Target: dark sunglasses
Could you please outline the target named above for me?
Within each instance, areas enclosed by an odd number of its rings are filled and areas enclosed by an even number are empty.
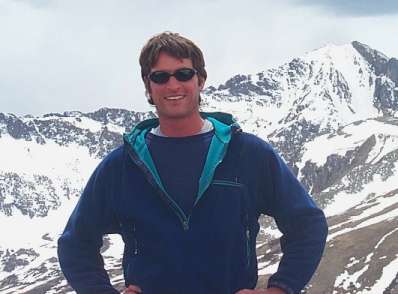
[[[173,73],[171,73],[164,71],[155,71],[148,75],[149,79],[155,83],[159,84],[163,84],[168,82],[171,76],[174,76],[176,80],[183,82],[191,80],[196,73],[197,75],[197,70],[190,68],[182,68],[177,70]]]

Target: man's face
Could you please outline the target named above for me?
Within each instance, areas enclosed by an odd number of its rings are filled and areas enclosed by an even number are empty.
[[[156,107],[159,118],[164,119],[177,119],[194,117],[199,111],[199,95],[201,90],[203,89],[204,81],[200,83],[196,73],[191,80],[185,81],[178,81],[173,75],[165,84],[158,84],[150,80],[148,92],[149,92]],[[151,73],[155,71],[164,71],[172,73],[181,68],[193,68],[192,61],[186,58],[179,59],[162,52],[159,55],[158,60],[151,70]]]

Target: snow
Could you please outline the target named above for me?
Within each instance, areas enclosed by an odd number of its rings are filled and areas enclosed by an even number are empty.
[[[374,253],[379,246],[389,237],[395,233],[397,230],[398,232],[398,228],[395,229],[383,236],[375,246],[374,249],[374,251],[369,254],[366,258],[365,263],[369,263],[374,255]]]
[[[357,221],[362,219],[366,217],[366,216],[378,214],[387,208],[397,203],[396,195],[392,195],[394,196],[384,197],[377,197],[377,201],[375,205],[373,205],[365,210],[360,214],[354,216],[349,219],[352,221]],[[355,207],[358,209],[366,205],[373,204],[373,199],[375,198],[370,198],[362,204]]]
[[[31,286],[12,288],[8,293],[19,293],[28,291],[38,286],[42,283],[45,284],[50,279],[46,279],[41,282],[35,282],[35,277],[29,276],[28,270],[38,268],[45,263],[47,268],[54,268],[58,270],[58,263],[49,263],[48,259],[57,255],[56,250],[56,241],[62,232],[72,211],[77,203],[78,197],[63,201],[61,207],[55,211],[50,211],[48,215],[44,218],[35,218],[29,219],[25,216],[18,214],[8,217],[0,214],[0,231],[6,234],[8,238],[2,238],[0,249],[4,251],[7,249],[16,251],[22,248],[27,249],[31,248],[40,255],[30,260],[29,265],[16,268],[12,273],[23,279],[24,283],[32,282]],[[124,245],[120,235],[108,235],[111,245],[103,254],[106,268],[113,268],[120,266],[120,259],[122,256]],[[0,270],[0,281],[11,274]],[[49,241],[42,239],[45,234],[54,241]],[[66,285],[66,281],[62,282]]]
[[[311,117],[308,112],[308,119],[321,122],[323,127],[326,127],[327,120],[324,120],[323,117],[318,115],[319,111],[327,115],[329,109],[333,109],[337,112],[331,116],[329,122],[334,127],[340,124],[345,124],[353,121],[376,116],[378,115],[377,109],[373,105],[373,101],[368,97],[372,97],[374,92],[374,85],[369,85],[369,78],[374,78],[371,72],[371,68],[359,53],[350,44],[338,46],[334,45],[329,45],[315,51],[309,53],[302,59],[308,64],[312,64],[314,74],[311,97],[315,110]],[[342,98],[335,87],[337,82],[346,84],[351,94],[351,98],[347,97]],[[322,97],[326,92],[330,95],[332,99],[328,101],[322,101]],[[318,79],[322,81],[321,84],[317,83]]]
[[[258,273],[259,276],[264,275],[269,275],[273,274],[277,271],[279,264],[278,262],[270,265],[259,264],[259,268]],[[262,266],[264,267],[261,267]]]
[[[278,121],[283,118],[283,113],[287,111],[286,107],[279,108],[273,104],[265,103],[265,106],[261,106],[253,107],[253,102],[243,99],[238,101],[216,101],[210,106],[204,108],[204,111],[222,111],[230,113],[235,117],[239,117],[238,123],[242,127],[244,131],[253,133],[263,138],[265,138],[276,129],[279,125],[271,123]],[[262,97],[255,97],[256,100],[261,101]],[[261,123],[261,127],[257,126]]]
[[[335,195],[332,203],[327,206],[324,210],[326,216],[330,216],[339,214],[355,206],[365,202],[368,197],[373,194],[380,195],[386,194],[398,188],[397,186],[398,180],[398,173],[396,173],[385,180],[384,181],[381,175],[375,174],[373,178],[374,180],[363,186],[363,188],[360,192],[356,193],[349,193],[345,191],[340,192]],[[383,203],[387,203],[390,201],[394,202],[393,198],[388,199],[380,201],[386,201]],[[397,164],[395,164],[395,171],[397,168]]]
[[[259,271],[258,269],[258,275],[269,275],[274,273],[277,271],[279,264],[279,262],[278,262],[271,264],[271,262],[269,261],[261,263],[258,264]],[[282,255],[280,253],[279,258],[279,260]]]
[[[398,126],[371,119],[358,123],[352,123],[336,132],[331,136],[327,134],[317,137],[313,141],[309,142],[305,145],[306,152],[303,155],[300,166],[301,169],[307,161],[315,162],[317,166],[321,166],[326,163],[327,157],[331,154],[336,154],[341,156],[345,155],[347,151],[352,150],[364,143],[370,136],[375,135],[376,140],[376,144],[369,156],[368,162],[379,159],[386,154],[396,149],[396,142],[398,142]]]
[[[341,275],[337,276],[334,284],[334,288],[341,287],[345,290],[349,290],[348,289],[351,283],[357,287],[357,288],[361,287],[361,284],[357,281],[360,276],[365,272],[366,272],[369,267],[369,265],[365,265],[365,266],[356,272],[352,273],[349,273],[346,269]],[[333,293],[338,293],[338,292],[334,290]]]
[[[79,198],[75,197],[70,199],[65,199],[57,210],[49,210],[47,217],[38,217],[30,218],[20,213],[19,210],[15,210],[15,214],[11,217],[8,217],[3,214],[0,214],[0,232],[7,232],[7,238],[3,238],[1,243],[0,248],[16,249],[23,248],[35,248],[35,250],[43,244],[42,236],[49,232],[51,238],[57,238],[58,236],[63,230],[68,218],[77,202]]]
[[[1,172],[12,172],[21,175],[44,175],[50,178],[64,178],[73,179],[82,177],[87,178],[100,160],[89,156],[88,148],[72,143],[67,146],[61,146],[48,139],[45,145],[40,145],[33,141],[17,140],[5,133],[1,138],[2,153],[0,151]]]
[[[384,293],[385,289],[387,288],[396,277],[397,273],[398,265],[398,255],[396,255],[397,258],[383,268],[382,273],[382,275],[371,288],[372,289],[365,289],[361,292],[364,294],[383,293]]]
[[[110,246],[103,254],[104,258],[106,257],[115,258],[115,260],[117,260],[116,256],[117,257],[121,258],[124,250],[124,243],[120,235],[116,234],[115,234],[108,235],[108,237],[110,242]],[[116,265],[119,265],[119,261],[118,260]]]
[[[369,155],[367,162],[372,163],[374,163],[381,159],[384,156],[393,151],[397,149],[398,143],[398,135],[395,134],[391,135],[391,131],[390,133],[387,133],[387,135],[379,133],[376,137],[376,145],[372,150]],[[398,127],[396,127],[395,131],[398,131]]]
[[[266,227],[260,227],[260,229],[261,233],[268,236],[273,238],[274,239],[280,238],[282,235],[282,234],[278,229],[268,226]]]
[[[57,116],[53,116],[39,117],[33,118],[23,119],[24,122],[32,121],[34,123],[35,120],[44,121],[49,121],[56,120],[62,122],[66,122],[78,128],[90,130],[93,133],[101,131],[103,125],[102,123],[80,115],[82,114],[80,113],[74,113],[73,116],[61,117]]]
[[[376,245],[374,249],[366,258],[364,262],[364,266],[359,270],[355,272],[350,271],[349,269],[360,261],[352,257],[349,264],[347,264],[343,273],[336,277],[334,285],[335,288],[340,287],[347,291],[351,284],[358,288],[362,287],[358,280],[364,272],[365,273],[368,268],[375,251],[386,239],[397,231],[398,231],[398,228],[397,228],[383,236]],[[383,271],[384,278],[379,280],[372,288],[372,291],[368,292],[368,290],[360,293],[382,293],[395,277],[396,272],[398,267],[395,268],[395,273],[393,267],[394,263],[389,265],[390,269],[390,273],[385,267]],[[338,293],[336,290],[332,293]]]
[[[249,75],[253,84],[263,80],[271,81],[278,87],[270,92],[272,96],[252,95],[241,95],[238,100],[230,94],[228,89],[214,92],[214,99],[209,98],[205,100],[212,100],[209,108],[233,113],[240,118],[239,121],[246,131],[252,132],[265,138],[278,128],[289,126],[278,122],[288,114],[297,115],[301,119],[321,124],[321,129],[329,127],[335,128],[352,122],[375,117],[380,115],[378,111],[373,105],[374,83],[369,84],[370,80],[374,81],[375,77],[370,66],[351,44],[338,46],[330,45],[309,53],[295,61],[301,67],[293,78],[288,74],[297,70],[292,69],[290,63],[285,64],[276,69],[272,69],[263,72]],[[341,84],[346,85],[351,96],[345,97],[346,93],[341,93]],[[265,123],[258,127],[256,123],[262,119]],[[306,106],[297,113],[297,106]],[[277,102],[269,103],[275,98]],[[259,80],[259,74],[264,76]],[[263,105],[255,104],[260,101]],[[325,97],[326,92],[330,99]],[[227,101],[229,97],[232,101]]]
[[[393,210],[392,210],[384,214],[373,217],[371,217],[365,221],[361,222],[357,225],[352,227],[346,228],[331,234],[329,234],[327,240],[328,242],[334,238],[341,235],[346,234],[352,231],[379,223],[383,222],[387,222],[392,220],[398,217],[398,208]]]

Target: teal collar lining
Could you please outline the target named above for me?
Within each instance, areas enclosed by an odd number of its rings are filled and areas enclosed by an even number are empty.
[[[209,186],[213,178],[215,170],[218,165],[223,159],[226,153],[228,145],[231,139],[231,134],[232,130],[230,125],[225,124],[216,119],[205,114],[207,119],[212,123],[215,131],[215,133],[211,141],[205,163],[199,181],[199,185],[198,194],[196,198],[195,205],[202,197],[204,193]],[[127,142],[131,145],[140,159],[151,173],[157,184],[165,194],[176,206],[181,214],[185,215],[181,208],[176,204],[172,197],[168,194],[163,185],[146,143],[145,138],[146,134],[152,127],[157,125],[159,123],[155,118],[142,123],[131,132],[130,134],[126,135]]]
[[[212,123],[215,130],[215,135],[214,135],[210,144],[204,167],[201,176],[199,180],[199,185],[198,194],[196,199],[195,204],[201,199],[204,193],[210,184],[213,178],[215,170],[218,165],[224,157],[227,150],[228,145],[231,138],[231,127],[222,123],[215,119],[210,117],[207,117]]]

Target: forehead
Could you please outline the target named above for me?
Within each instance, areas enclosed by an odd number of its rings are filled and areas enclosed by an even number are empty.
[[[177,58],[163,52],[161,52],[158,57],[157,62],[152,66],[151,71],[160,70],[168,71],[172,71],[179,68],[184,67],[192,68],[193,66],[191,59],[187,58]]]

